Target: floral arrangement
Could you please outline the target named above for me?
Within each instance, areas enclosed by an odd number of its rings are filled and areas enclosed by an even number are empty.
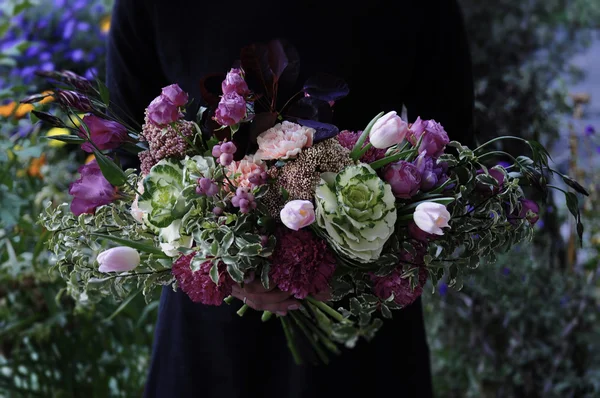
[[[281,102],[278,95],[298,77],[297,52],[282,40],[242,48],[240,59],[227,74],[202,78],[204,105],[194,121],[185,119],[189,97],[176,83],[166,87],[147,107],[143,126],[136,128],[109,111],[109,93],[101,81],[93,82],[67,71],[51,74],[57,89],[23,100],[28,104],[52,96],[79,125],[70,135],[50,137],[80,145],[96,159],[80,168],[80,178],[70,185],[71,203],[47,207],[39,222],[53,234],[48,243],[58,258],[57,267],[67,282],[69,292],[79,301],[95,301],[108,294],[124,298],[140,289],[147,295],[157,286],[170,285],[185,292],[193,301],[208,305],[231,304],[239,287],[256,279],[267,289],[278,289],[298,299],[301,304],[277,315],[287,335],[291,351],[300,363],[302,359],[295,343],[301,334],[309,341],[320,359],[327,362],[328,352],[340,353],[339,345],[353,347],[361,336],[370,340],[394,311],[416,301],[429,277],[435,281],[443,276],[450,286],[460,287],[464,271],[492,261],[517,243],[530,238],[540,209],[537,203],[527,198],[524,192],[532,187],[547,193],[549,176],[556,174],[580,194],[588,194],[576,181],[549,168],[547,151],[538,143],[514,137],[496,138],[521,140],[532,149],[532,157],[516,157],[508,164],[488,164],[497,151],[485,151],[494,140],[473,149],[451,140],[442,125],[433,120],[409,120],[395,111],[377,114],[362,131],[340,131],[332,122],[332,108],[350,92],[346,83],[336,77],[320,74],[306,81],[301,91]],[[140,170],[122,170],[113,151],[118,148],[130,150],[139,156]],[[577,194],[563,191],[582,235]],[[56,127],[67,127],[59,120],[40,111],[35,116]],[[239,314],[254,304],[244,301]],[[265,321],[274,315],[267,311],[262,315]]]

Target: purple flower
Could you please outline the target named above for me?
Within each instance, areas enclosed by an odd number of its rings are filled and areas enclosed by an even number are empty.
[[[384,180],[391,185],[394,195],[398,198],[408,199],[416,194],[420,188],[421,180],[421,176],[416,166],[406,161],[401,160],[390,165],[384,170]]]
[[[502,274],[505,276],[508,276],[510,273],[510,268],[506,267],[505,266],[502,270]]]
[[[181,107],[186,105],[188,101],[188,94],[181,89],[178,84],[173,84],[162,88],[161,95],[165,97],[177,107]]]
[[[70,58],[75,62],[79,62],[83,60],[85,55],[84,51],[81,49],[75,49],[77,50],[73,50],[70,54]]]
[[[64,90],[57,91],[56,98],[61,105],[71,108],[73,108],[81,112],[88,112],[92,110],[92,105],[89,99],[85,96],[79,93],[74,91]]]
[[[227,74],[225,79],[222,83],[222,88],[223,94],[236,93],[241,96],[245,97],[251,93],[246,82],[244,78],[242,70],[237,68],[232,68]]]
[[[217,306],[222,304],[225,297],[229,296],[232,291],[232,287],[235,283],[230,276],[224,263],[220,262],[218,265],[218,274],[219,278],[217,283],[213,282],[210,275],[213,265],[210,260],[201,264],[198,270],[192,271],[190,264],[197,252],[193,252],[190,254],[181,256],[172,264],[172,272],[181,290],[187,294],[193,302],[199,302],[206,305],[213,305]]]
[[[246,107],[246,102],[244,98],[235,92],[231,92],[222,96],[221,100],[215,113],[214,119],[220,124],[226,126],[231,126],[240,122],[246,115],[247,110]]]
[[[97,207],[111,203],[115,198],[115,189],[106,179],[103,175],[96,160],[93,161],[80,167],[78,171],[82,175],[79,179],[71,184],[69,189],[69,193],[73,198],[70,208],[74,215],[78,216],[85,213],[92,215]]]
[[[595,134],[595,130],[594,126],[590,125],[588,125],[587,127],[586,125],[585,132],[586,136],[590,136],[594,134]]]
[[[126,128],[117,122],[111,121],[92,115],[88,115],[83,118],[83,122],[87,127],[89,131],[91,141],[101,150],[117,148],[119,146],[128,139],[128,136]],[[80,147],[87,152],[93,152],[94,147],[90,142],[86,142]],[[84,126],[80,126],[81,136],[86,138],[87,134]]]
[[[402,307],[406,307],[415,301],[423,293],[423,287],[427,281],[428,273],[426,267],[419,267],[418,276],[418,281],[417,286],[413,289],[408,278],[402,278],[402,267],[400,266],[388,275],[382,277],[371,274],[370,277],[373,284],[373,290],[376,296],[383,300],[390,298],[393,294],[394,298],[394,302]]]
[[[412,145],[417,145],[422,136],[421,144],[419,148],[419,153],[426,152],[426,154],[434,158],[438,157],[444,153],[445,147],[449,142],[449,137],[442,125],[433,120],[428,120],[424,121],[419,118],[410,126],[407,138]]]
[[[440,283],[438,288],[438,292],[440,296],[445,296],[447,293],[448,289],[448,285],[445,283]]]
[[[219,186],[212,180],[208,178],[202,178],[198,179],[198,185],[196,188],[196,194],[204,196],[212,197],[219,193]]]
[[[85,22],[78,22],[77,25],[77,29],[80,31],[88,31],[90,27],[89,23]]]
[[[67,40],[71,38],[74,32],[76,21],[71,19],[72,20],[67,21],[65,25],[64,26],[63,35],[62,33],[63,39]]]
[[[415,222],[411,222],[408,226],[408,230],[409,236],[413,239],[426,243],[430,240],[436,236],[432,234],[430,234],[422,230],[417,226]]]
[[[153,100],[150,104],[147,109],[148,117],[151,122],[158,126],[166,125],[174,122],[178,120],[181,116],[180,112],[177,106],[166,97],[162,95],[160,95]]]
[[[499,193],[502,189],[505,177],[503,172],[498,169],[492,168],[488,170],[488,174],[497,181],[499,187],[491,187],[487,185],[480,183],[477,184],[477,189],[482,192],[487,193]],[[478,169],[477,174],[479,175],[484,173],[483,169]]]
[[[420,189],[424,192],[428,192],[436,186],[438,182],[438,175],[433,171],[434,163],[434,159],[426,155],[426,153],[422,152],[413,163],[416,167],[421,177],[421,182]]]
[[[528,199],[521,199],[521,210],[519,214],[519,218],[525,218],[529,221],[531,225],[535,225],[539,218],[539,207],[536,202]]]

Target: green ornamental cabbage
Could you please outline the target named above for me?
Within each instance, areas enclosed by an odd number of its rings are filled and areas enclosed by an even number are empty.
[[[190,206],[186,203],[186,199],[184,193],[184,187],[183,168],[177,163],[164,159],[154,165],[144,180],[144,192],[138,202],[139,209],[146,213],[148,222],[156,227],[161,228],[169,226],[171,222],[184,216],[189,210]]]
[[[316,213],[318,225],[327,232],[327,238],[338,253],[348,258],[367,263],[378,259],[381,254],[384,245],[393,233],[397,215],[395,205],[395,199],[390,186],[380,179],[372,168],[367,163],[348,167],[336,175],[332,173],[322,173],[322,179],[316,190]]]

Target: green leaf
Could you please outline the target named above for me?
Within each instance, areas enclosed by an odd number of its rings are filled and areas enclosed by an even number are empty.
[[[158,248],[154,246],[122,238],[111,235],[89,232],[90,235],[109,240],[122,245],[130,247],[145,253],[150,253],[162,258],[169,258]]]
[[[218,264],[213,264],[210,270],[210,277],[212,281],[216,284],[218,284],[219,278]]]
[[[264,288],[268,290],[269,288],[269,280],[270,264],[267,263],[263,265],[261,272],[261,281]]]
[[[576,181],[570,177],[566,175],[561,175],[562,178],[566,185],[567,185],[573,189],[577,192],[586,196],[589,196],[589,192]]]
[[[56,140],[72,144],[80,144],[86,142],[86,140],[78,136],[74,135],[57,135],[53,136],[48,136],[42,137],[40,138],[47,139]]]
[[[210,250],[211,255],[213,256],[217,256],[219,252],[219,245],[218,241],[215,240],[211,245]]]
[[[281,187],[281,193],[283,201],[285,202],[287,201],[289,197],[289,193],[285,188]]]
[[[244,279],[244,273],[241,271],[239,269],[236,265],[228,265],[227,268],[228,273],[229,273],[233,280],[239,283],[242,283]]]
[[[99,92],[102,102],[107,106],[109,106],[110,102],[110,100],[109,91],[107,87],[101,80],[97,79],[98,89],[99,87]]]
[[[250,244],[241,248],[238,254],[240,256],[255,256],[259,254],[261,249],[262,249],[262,245],[260,244]]]
[[[225,235],[221,241],[221,252],[226,254],[233,243],[235,239],[233,232],[229,231],[229,232],[225,234]]]
[[[128,180],[123,170],[118,166],[109,158],[94,148],[94,154],[98,164],[104,176],[112,185],[117,186],[121,186]]]
[[[103,320],[103,322],[108,322],[110,321],[126,308],[129,303],[142,291],[142,288],[140,288],[124,300],[114,312],[108,317]]]
[[[565,194],[566,202],[568,208],[572,215],[578,220],[579,220],[579,208],[578,199],[576,195],[574,193],[570,192],[566,192]]]

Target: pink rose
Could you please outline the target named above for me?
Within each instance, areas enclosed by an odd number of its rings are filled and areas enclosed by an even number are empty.
[[[259,148],[254,156],[263,160],[286,159],[295,158],[303,148],[312,146],[315,129],[302,126],[285,120],[283,123],[276,124],[275,126],[262,133],[257,137],[257,141]]]
[[[412,145],[417,145],[422,135],[423,137],[419,149],[419,153],[425,152],[429,156],[436,158],[442,155],[445,149],[445,147],[449,142],[449,138],[442,125],[433,120],[428,120],[424,121],[419,118],[411,125],[407,138]]]
[[[188,94],[181,89],[178,84],[174,84],[167,86],[162,89],[162,95],[166,98],[176,106],[181,107],[187,104],[188,100]]]
[[[83,122],[89,131],[92,143],[87,142],[83,143],[81,147],[84,151],[92,153],[94,148],[93,144],[101,150],[117,148],[125,141],[129,138],[125,127],[116,122],[107,120],[93,115],[87,115],[83,118]],[[84,126],[79,126],[81,136],[86,138],[87,134]]]
[[[222,88],[223,94],[228,94],[234,92],[244,97],[250,94],[250,91],[246,82],[244,79],[243,72],[241,69],[236,68],[232,68],[227,74],[225,79],[222,84]]]
[[[237,124],[246,116],[247,112],[246,102],[244,98],[235,92],[231,92],[222,96],[217,109],[216,108],[214,119],[220,124],[224,126],[231,126]]]
[[[227,168],[227,175],[231,178],[236,175],[234,183],[239,187],[246,187],[250,188],[253,186],[251,182],[252,178],[255,174],[261,174],[267,171],[267,165],[263,161],[252,155],[247,155],[242,160],[231,163]]]
[[[154,124],[158,126],[168,125],[178,120],[181,116],[181,114],[178,107],[166,97],[160,95],[153,100],[148,107],[147,110],[149,120]]]

